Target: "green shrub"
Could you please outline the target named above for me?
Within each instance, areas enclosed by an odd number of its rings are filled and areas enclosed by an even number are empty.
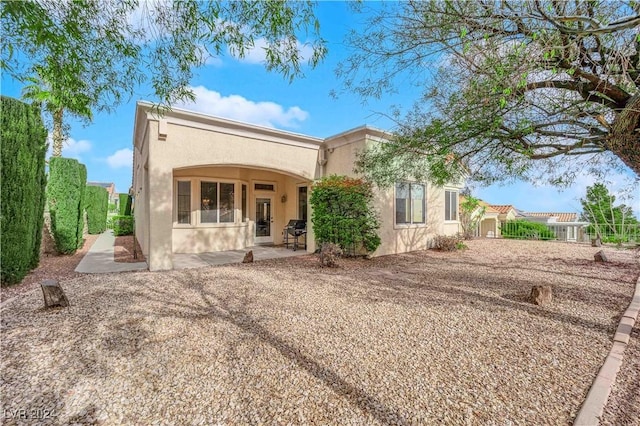
[[[311,193],[310,202],[313,207],[312,221],[315,238],[320,247],[324,243],[336,243],[346,255],[354,255],[361,254],[362,250],[369,253],[375,251],[379,246],[381,241],[377,233],[380,224],[372,206],[373,196],[371,184],[362,179],[343,176],[331,175],[314,184]]]
[[[109,203],[108,206],[108,212],[110,213],[114,213],[118,212],[118,209],[115,203]]]
[[[65,254],[73,254],[82,243],[83,220],[82,216],[84,187],[86,186],[86,167],[74,159],[58,157],[51,157],[49,164],[49,182],[47,186],[47,196],[51,220],[52,232],[57,252]]]
[[[88,233],[91,234],[99,234],[105,231],[107,225],[108,201],[109,197],[108,192],[105,188],[97,186],[87,186],[85,190],[85,202],[87,215]]]
[[[519,239],[542,240],[551,240],[556,238],[555,233],[542,223],[533,222],[522,220],[517,220],[513,221],[509,221],[504,224],[501,229],[501,233],[503,238]]]
[[[112,224],[112,228],[115,236],[132,235],[134,226],[134,220],[133,216],[118,215],[111,218]]]
[[[41,245],[46,182],[45,167],[46,140],[47,132],[42,122],[40,110],[37,106],[28,105],[15,99],[2,96],[0,102],[0,110],[1,128],[0,132],[1,168],[0,203],[1,207],[0,224],[0,249],[1,279],[2,284],[12,284],[20,282],[29,271],[38,265]]]
[[[131,216],[131,196],[127,194],[121,194],[123,193],[119,194],[119,212],[121,216]]]

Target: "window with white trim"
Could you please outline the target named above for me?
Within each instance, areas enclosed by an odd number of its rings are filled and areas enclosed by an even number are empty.
[[[456,191],[445,190],[445,221],[458,221],[458,192]]]
[[[177,181],[177,223],[182,224],[191,224],[191,181]]]
[[[201,181],[200,202],[201,207],[200,218],[200,223],[233,223],[235,219],[234,200],[234,192],[235,184],[219,182]]]
[[[395,212],[396,224],[425,224],[425,186],[421,184],[402,182],[396,184],[395,190],[396,194]]]

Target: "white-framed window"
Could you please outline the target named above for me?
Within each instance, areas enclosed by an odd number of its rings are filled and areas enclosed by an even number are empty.
[[[200,223],[233,223],[235,220],[235,184],[231,183],[201,180],[200,183]]]
[[[240,191],[241,186],[247,186],[241,182],[221,179],[186,177],[181,177],[174,180],[174,209],[173,218],[175,227],[189,227],[210,226],[218,224],[232,224],[236,222],[237,216],[243,214],[240,209],[242,200],[240,197],[241,193],[236,194],[236,190]]]
[[[395,223],[400,225],[411,224],[424,224],[426,215],[426,193],[424,184],[404,182],[398,182],[395,187]]]
[[[445,190],[445,221],[458,221],[458,192],[450,190]]]
[[[247,200],[248,193],[247,190],[247,185],[243,183],[241,186],[241,221],[243,222],[248,219]]]
[[[176,186],[177,199],[176,201],[177,223],[180,224],[191,224],[191,180],[178,180]]]

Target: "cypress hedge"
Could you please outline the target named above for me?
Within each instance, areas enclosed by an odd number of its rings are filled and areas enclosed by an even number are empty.
[[[1,188],[0,203],[2,210],[0,217],[1,273],[1,283],[7,285],[20,282],[29,271],[38,265],[42,232],[46,182],[45,167],[46,140],[47,132],[43,124],[39,106],[29,105],[15,99],[2,96],[0,102],[1,132]]]
[[[131,205],[132,203],[131,196],[128,194],[119,193],[119,215],[122,216],[131,216]]]
[[[58,157],[51,157],[49,164],[49,182],[47,186],[47,196],[51,220],[52,232],[57,251],[64,254],[74,253],[82,244],[83,220],[82,212],[84,207],[83,201],[86,182],[86,167],[74,159]]]
[[[79,163],[79,183],[80,197],[78,209],[77,245],[77,249],[82,248],[84,242],[83,233],[84,235],[85,214],[85,193],[87,178],[87,170],[84,164]]]
[[[109,197],[108,192],[105,188],[97,186],[87,186],[85,190],[85,203],[87,216],[88,232],[90,234],[100,234],[106,230],[107,216],[109,204]]]

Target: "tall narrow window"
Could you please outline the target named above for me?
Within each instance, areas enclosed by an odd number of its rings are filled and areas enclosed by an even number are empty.
[[[201,182],[201,214],[200,219],[201,223],[218,223],[218,187],[216,182]]]
[[[425,223],[425,211],[424,206],[425,194],[425,190],[423,185],[415,184],[411,184],[411,201],[412,223]]]
[[[241,199],[242,197],[241,204],[241,213],[242,215],[241,220],[243,223],[248,216],[247,207],[247,185],[243,184],[242,185],[242,190]]]
[[[177,219],[179,224],[191,224],[191,181],[178,181],[177,186]]]
[[[450,221],[454,221],[458,220],[458,214],[457,210],[458,204],[458,192],[454,191],[450,191],[446,190],[445,193],[445,220]]]
[[[307,186],[299,186],[298,189],[298,219],[302,220],[307,221]]]
[[[404,224],[411,223],[410,208],[409,199],[410,201],[410,184],[406,183],[396,183],[396,224]]]
[[[402,182],[396,184],[396,204],[395,208],[396,224],[414,224],[425,223],[426,210],[425,207],[425,189],[424,185],[411,183]]]
[[[219,195],[220,193],[219,208],[219,223],[230,223],[234,222],[234,183],[220,183],[220,188]]]

